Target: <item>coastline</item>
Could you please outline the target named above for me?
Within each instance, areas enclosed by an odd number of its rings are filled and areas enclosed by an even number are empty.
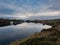
[[[28,37],[21,40],[17,40],[13,42],[12,42],[9,44],[8,45],[38,45],[36,44],[43,45],[47,45],[45,44],[50,45],[60,45],[59,41],[60,43],[60,38],[59,33],[60,35],[60,25],[59,21],[60,23],[59,19],[58,21],[54,20],[56,21],[51,21],[50,19],[49,23],[46,19],[45,22],[44,21],[40,21],[42,24],[46,23],[44,24],[51,25],[52,25],[52,28],[48,29],[44,29],[40,32],[34,34]],[[50,22],[51,22],[51,23],[50,24]],[[38,39],[39,39],[39,40],[38,41]],[[36,43],[36,41],[37,41],[37,42]],[[41,43],[38,43],[39,42]],[[31,43],[32,43],[33,44],[31,44]]]

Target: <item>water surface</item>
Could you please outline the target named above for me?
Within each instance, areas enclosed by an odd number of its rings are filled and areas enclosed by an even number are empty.
[[[35,32],[39,32],[43,29],[47,29],[52,27],[51,26],[45,25],[39,24],[41,23],[35,23],[37,24],[33,23],[21,23],[23,24],[13,25],[2,27],[0,27],[0,45],[4,45],[9,42],[17,39],[21,39],[29,36],[35,33]]]

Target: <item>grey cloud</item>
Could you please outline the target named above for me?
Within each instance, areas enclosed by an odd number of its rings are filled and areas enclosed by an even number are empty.
[[[60,0],[50,0],[50,4],[52,6],[48,8],[51,10],[60,11]]]
[[[31,13],[32,14],[33,13],[33,16],[32,15],[30,15],[31,17],[28,17],[27,19],[42,19],[43,18],[43,19],[46,19],[46,18],[51,18],[51,17],[49,17],[49,15],[48,15],[46,17],[45,16],[43,16],[40,14],[41,15],[41,17],[40,16],[34,16],[34,13],[48,12],[48,11],[51,11],[52,12],[52,11],[60,11],[60,0],[47,0],[48,2],[42,3],[41,5],[40,2],[37,5],[28,5],[24,3],[23,5],[21,4],[21,6],[19,5],[17,6],[17,5],[15,1],[17,1],[17,0],[14,1],[14,2],[11,0],[12,2],[10,2],[10,0],[7,0],[8,2],[6,3],[6,1],[3,3],[0,4],[0,17],[1,15],[5,15],[6,16],[8,15],[8,16],[15,16],[15,15],[18,15],[21,16],[22,13],[25,16],[25,13],[29,14],[28,13]],[[1,0],[3,2],[4,0],[3,1]],[[20,3],[17,3],[20,4]],[[1,7],[1,6],[3,6]],[[58,17],[59,18],[59,16]],[[43,17],[41,18],[41,17]],[[45,1],[45,0],[44,0]],[[16,4],[16,5],[15,4]],[[25,5],[24,4],[25,4]],[[55,17],[56,18],[56,17]]]
[[[31,17],[25,19],[27,19],[36,20],[34,19],[38,20],[42,20],[51,19],[59,19],[60,17],[60,15],[56,15],[58,16],[29,16]]]

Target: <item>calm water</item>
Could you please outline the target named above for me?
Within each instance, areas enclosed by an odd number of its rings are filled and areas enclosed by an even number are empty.
[[[52,27],[51,26],[45,25],[43,25],[39,23],[35,24],[36,23],[21,23],[23,24],[13,25],[2,27],[0,27],[0,45],[4,45],[9,42],[14,40],[24,38],[30,35],[36,33],[34,32],[39,32],[43,29],[47,29]]]

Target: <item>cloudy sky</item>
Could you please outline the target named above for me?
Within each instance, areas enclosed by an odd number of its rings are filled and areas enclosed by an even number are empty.
[[[34,18],[34,19],[46,16],[58,16],[59,18],[60,12],[60,0],[0,0],[0,17],[19,17],[23,19],[27,19],[30,18],[28,19]]]

